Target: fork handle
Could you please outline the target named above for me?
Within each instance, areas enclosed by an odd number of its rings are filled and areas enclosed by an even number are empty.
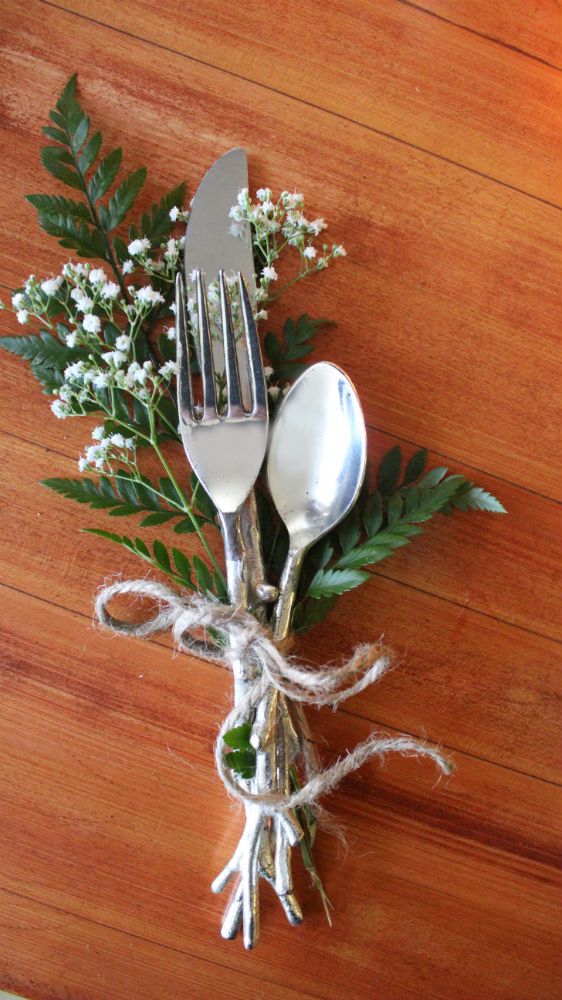
[[[224,545],[227,587],[229,603],[240,608],[247,609],[248,605],[248,570],[245,551],[240,524],[239,511],[232,512],[219,512]]]
[[[265,610],[263,606],[276,600],[278,596],[278,589],[267,582],[265,572],[255,491],[251,490],[247,498],[240,509],[240,526],[247,564],[249,606],[259,620],[265,621]]]

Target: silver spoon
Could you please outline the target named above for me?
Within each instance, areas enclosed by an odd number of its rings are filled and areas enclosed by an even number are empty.
[[[308,368],[294,384],[280,406],[271,434],[268,451],[267,475],[272,498],[289,534],[289,550],[280,583],[280,596],[276,605],[274,634],[277,639],[284,639],[289,631],[300,572],[305,554],[312,545],[344,519],[356,500],[364,477],[366,461],[366,428],[360,403],[354,387],[344,372],[333,364],[321,362]]]

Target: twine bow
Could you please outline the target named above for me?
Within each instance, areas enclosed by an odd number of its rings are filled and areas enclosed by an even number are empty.
[[[114,633],[144,638],[161,631],[170,631],[177,649],[230,669],[234,659],[244,662],[247,678],[246,693],[222,722],[215,746],[215,761],[218,773],[227,791],[243,803],[253,802],[269,815],[307,805],[314,808],[320,797],[330,793],[349,774],[373,757],[382,758],[392,751],[408,756],[429,757],[443,774],[450,774],[453,769],[452,763],[440,750],[410,736],[389,737],[375,732],[331,766],[312,775],[300,789],[288,796],[254,793],[228,767],[228,748],[223,738],[227,732],[249,716],[272,686],[294,701],[336,708],[340,702],[358,693],[379,680],[392,664],[392,654],[380,644],[364,644],[357,646],[350,658],[342,664],[311,668],[284,655],[267,630],[247,611],[226,605],[198,593],[186,598],[163,584],[147,580],[119,581],[101,589],[95,601],[95,613],[101,624]],[[113,598],[125,595],[158,602],[156,613],[139,623],[126,622],[112,616],[106,607]]]

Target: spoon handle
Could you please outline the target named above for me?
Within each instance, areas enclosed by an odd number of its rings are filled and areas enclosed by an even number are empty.
[[[280,595],[275,606],[274,619],[274,638],[281,641],[286,638],[290,630],[292,613],[295,601],[302,564],[307,548],[290,548],[285,563],[279,586]]]

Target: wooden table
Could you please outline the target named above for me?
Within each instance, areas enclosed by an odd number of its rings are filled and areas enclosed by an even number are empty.
[[[303,190],[313,214],[326,214],[333,239],[345,242],[349,260],[290,295],[270,317],[272,329],[305,309],[339,323],[322,335],[318,353],[348,369],[364,400],[373,462],[392,444],[429,446],[432,460],[469,475],[503,499],[509,516],[460,515],[431,524],[421,538],[375,570],[371,583],[343,599],[328,624],[304,643],[301,651],[318,663],[382,632],[405,657],[400,669],[334,714],[314,714],[313,726],[328,760],[376,728],[426,735],[455,753],[457,775],[437,784],[431,766],[398,759],[364,768],[334,795],[329,806],[347,828],[348,852],[327,834],[318,841],[319,861],[336,911],[330,932],[317,896],[299,872],[306,923],[290,929],[269,892],[264,893],[262,942],[252,955],[217,936],[222,903],[207,888],[239,833],[241,819],[212,773],[212,740],[229,698],[230,680],[218,667],[172,656],[170,642],[110,639],[91,628],[92,594],[108,573],[139,573],[135,559],[78,532],[85,525],[111,526],[108,517],[68,503],[37,485],[45,475],[72,475],[86,435],[82,422],[52,420],[44,397],[20,360],[2,354],[3,620],[1,714],[0,988],[37,1000],[182,1000],[252,998],[420,1000],[541,1000],[561,996],[556,964],[560,944],[559,589],[559,288],[560,268],[559,31],[555,0],[473,0],[256,3],[80,0],[2,3],[1,273],[5,296],[31,272],[47,275],[68,259],[65,251],[39,231],[24,193],[54,189],[38,165],[42,126],[66,78],[78,68],[81,99],[110,142],[124,145],[126,166],[148,165],[147,203],[184,177],[193,191],[209,162],[235,144],[248,148],[252,183]],[[14,332],[13,316],[2,314],[2,332]]]

